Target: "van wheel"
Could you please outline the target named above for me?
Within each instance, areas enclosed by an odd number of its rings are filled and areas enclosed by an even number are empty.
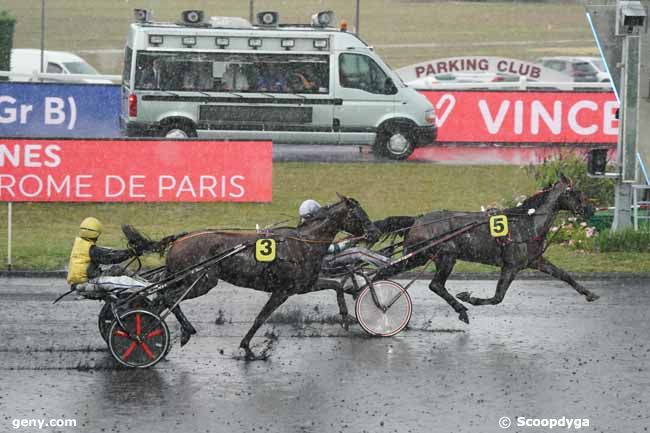
[[[196,131],[192,125],[188,123],[175,122],[169,124],[163,128],[163,137],[168,138],[177,138],[181,139],[186,138],[197,137]]]
[[[377,141],[375,144],[375,151],[382,155],[395,160],[403,160],[409,157],[413,152],[415,148],[414,142],[410,129],[404,125],[398,124],[391,124],[384,128],[383,131],[378,134]]]

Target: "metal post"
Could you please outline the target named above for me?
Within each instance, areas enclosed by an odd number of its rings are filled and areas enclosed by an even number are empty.
[[[254,21],[254,0],[249,0],[249,20],[252,24]]]
[[[45,23],[45,0],[41,0],[41,23],[40,46],[40,72],[43,73],[45,69],[44,64],[44,45]]]
[[[635,181],[637,176],[636,169],[636,144],[637,138],[639,70],[640,40],[638,36],[625,36],[623,43],[621,85],[621,104],[619,124],[618,159],[621,175],[618,179],[615,188],[615,205],[614,218],[612,226],[613,231],[623,230],[632,226],[632,214],[633,196],[632,185]]]
[[[359,25],[360,17],[360,0],[356,0],[355,22],[355,31],[357,35],[360,35]]]
[[[7,258],[7,268],[10,272],[12,269],[12,202],[8,202],[8,223]]]

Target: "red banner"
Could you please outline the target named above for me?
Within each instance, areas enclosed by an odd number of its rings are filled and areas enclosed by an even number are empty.
[[[618,121],[615,116],[618,105],[615,96],[612,92],[568,92],[440,91],[431,91],[423,90],[419,91],[428,98],[436,108],[439,129],[437,141],[447,142],[501,143],[616,143],[618,134]]]
[[[99,202],[270,202],[272,198],[272,142],[208,141],[86,140],[48,139],[0,139],[0,201]]]

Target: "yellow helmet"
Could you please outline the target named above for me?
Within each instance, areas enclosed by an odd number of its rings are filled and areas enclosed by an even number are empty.
[[[102,234],[103,228],[101,222],[97,219],[93,217],[86,217],[82,222],[79,229],[79,237],[83,238],[92,239],[96,239]]]

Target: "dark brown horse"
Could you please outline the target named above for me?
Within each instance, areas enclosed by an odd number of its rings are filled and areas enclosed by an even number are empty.
[[[570,181],[563,177],[557,183],[524,201],[522,205],[497,212],[508,217],[509,235],[499,238],[492,237],[489,226],[490,213],[482,212],[467,212],[435,211],[416,217],[392,217],[374,223],[383,233],[404,230],[404,254],[414,251],[422,251],[397,265],[380,270],[375,278],[379,279],[421,266],[433,259],[436,265],[436,272],[429,286],[432,291],[444,299],[459,315],[459,320],[469,323],[466,307],[456,299],[475,305],[495,305],[500,303],[518,272],[527,268],[536,269],[568,283],[590,302],[599,298],[577,282],[567,273],[543,257],[546,245],[546,237],[559,210],[568,211],[585,218],[590,217],[591,206],[587,205],[585,195],[574,189]],[[476,262],[501,267],[501,273],[494,296],[487,298],[477,298],[466,292],[458,293],[455,298],[444,288],[457,260]],[[454,232],[461,233],[451,239],[427,248],[432,241]]]
[[[217,285],[219,278],[237,286],[272,293],[269,299],[240,343],[240,347],[245,350],[247,359],[257,359],[249,347],[250,340],[270,315],[292,295],[327,289],[316,284],[322,261],[330,244],[341,230],[356,236],[365,236],[376,239],[378,232],[358,202],[351,198],[342,197],[339,202],[321,209],[315,217],[295,228],[277,228],[267,233],[245,232],[207,231],[190,233],[174,242],[166,257],[166,273],[170,275],[224,252],[240,244],[251,246],[209,267],[208,272],[189,275],[175,286],[165,290],[166,305],[172,305],[178,297],[196,282],[185,300],[204,295]],[[256,257],[256,242],[260,239],[274,239],[275,249],[267,243],[261,246],[269,254],[274,249],[274,261],[259,261]],[[182,313],[179,307],[174,312],[182,325],[184,342],[196,331]]]

